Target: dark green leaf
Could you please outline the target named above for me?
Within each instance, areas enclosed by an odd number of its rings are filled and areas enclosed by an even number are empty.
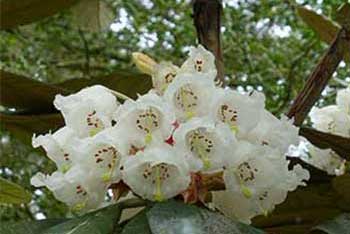
[[[1,127],[11,132],[12,136],[13,135],[25,143],[30,143],[32,138],[33,134],[40,134],[49,132],[51,130],[53,131],[64,125],[64,122],[61,114],[54,114],[32,115],[8,115],[0,113],[0,119]]]
[[[8,222],[4,223],[0,222],[0,234],[38,234],[47,229],[53,226],[61,223],[65,221],[65,219],[46,219],[48,220],[33,221],[13,222]]]
[[[0,29],[7,29],[21,25],[30,23],[52,15],[64,9],[69,7],[79,0],[52,0],[48,1],[44,0],[25,0],[27,1],[19,0],[0,0]]]
[[[25,190],[20,186],[4,179],[0,178],[0,203],[17,204],[27,203],[30,202],[31,198],[31,194]]]
[[[122,234],[152,234],[149,226],[148,221],[146,214],[147,210],[145,210],[147,209],[143,210],[135,216],[127,223],[123,229]]]
[[[72,92],[76,92],[85,87],[94,85],[99,84],[103,85],[111,89],[122,93],[132,98],[136,98],[138,94],[143,94],[147,92],[152,86],[151,78],[149,76],[137,73],[128,72],[121,70],[110,75],[102,77],[96,77],[89,79],[74,79],[63,82],[56,85]]]
[[[196,234],[219,234],[223,233],[232,234],[259,234],[264,232],[243,224],[231,220],[217,213],[213,212],[190,205],[187,205],[183,203],[171,201],[156,204],[147,214],[151,230],[153,234],[189,234],[187,233]]]
[[[329,44],[333,41],[336,36],[338,31],[339,31],[340,27],[332,21],[326,17],[318,14],[312,10],[306,8],[302,6],[297,6],[296,8],[299,15],[306,24],[314,31],[319,35],[320,39],[328,43]]]
[[[113,205],[96,211],[68,221],[52,227],[41,233],[43,234],[102,234],[111,234],[116,228],[116,224],[120,216],[121,210],[119,205]]]
[[[53,101],[56,94],[59,93],[66,94],[67,92],[62,89],[62,88],[40,82],[26,77],[11,73],[0,70],[0,81],[1,85],[0,100],[0,105],[10,108],[15,108],[17,112],[24,112],[33,114],[36,113],[46,114],[54,111]]]
[[[324,223],[319,225],[312,230],[311,233],[315,233],[338,234],[350,234],[350,213],[345,213],[338,216],[332,220],[330,220]]]

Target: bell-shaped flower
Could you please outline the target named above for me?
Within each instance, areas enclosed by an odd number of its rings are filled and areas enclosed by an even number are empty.
[[[193,47],[190,48],[189,58],[182,64],[180,72],[183,73],[191,73],[206,74],[206,76],[201,76],[198,78],[208,78],[212,80],[214,80],[216,76],[217,72],[215,64],[215,58],[213,54],[209,51],[205,49],[202,45],[198,45],[198,47],[197,48]]]
[[[340,90],[337,93],[336,102],[340,109],[341,109],[346,113],[349,115],[350,115],[350,87],[348,87],[348,88]]]
[[[106,185],[119,182],[121,178],[120,167],[120,163],[127,153],[127,149],[123,141],[123,135],[119,134],[117,129],[113,128],[109,128],[100,132],[93,137],[81,139],[76,141],[76,145],[75,149],[79,156],[74,162],[75,163],[86,167],[91,169],[96,179],[100,181],[100,183],[105,183]]]
[[[191,170],[196,171],[201,171],[204,173],[210,173],[222,170],[226,165],[230,157],[233,157],[234,151],[236,148],[236,138],[227,125],[220,123],[216,124],[213,120],[206,118],[193,118],[193,119],[180,125],[178,129],[175,130],[174,135],[175,148],[179,150],[185,150],[185,156],[190,166]]]
[[[164,94],[164,99],[172,106],[175,111],[177,119],[182,122],[187,120],[193,117],[200,117],[206,115],[208,112],[208,105],[211,99],[216,93],[217,89],[215,87],[214,81],[207,79],[202,79],[198,75],[192,74],[179,74],[175,80],[170,84]]]
[[[32,139],[32,144],[34,148],[43,147],[46,152],[47,156],[53,161],[54,161],[58,169],[64,173],[66,171],[70,168],[74,159],[77,155],[75,151],[72,143],[77,137],[74,131],[67,127],[63,127],[55,132],[54,134],[48,133],[48,134],[36,136],[34,135]]]
[[[260,120],[256,127],[244,136],[245,139],[260,145],[268,145],[274,148],[279,148],[282,152],[286,153],[291,145],[298,145],[299,141],[298,133],[300,129],[293,125],[292,119],[288,119],[286,116],[282,116],[280,120],[266,110],[261,113]]]
[[[154,145],[151,147],[147,148],[143,151],[139,151],[135,156],[129,156],[124,162],[122,168],[123,181],[130,187],[133,192],[145,199],[160,201],[171,198],[186,190],[190,183],[190,175],[187,164],[182,156],[170,146],[164,144],[160,145]]]
[[[129,144],[129,146],[133,145],[140,148],[151,143],[154,139],[162,141],[166,140],[171,134],[173,130],[173,124],[176,120],[174,112],[164,100],[159,96],[151,92],[139,97],[137,101],[126,101],[118,110],[114,115],[114,118],[117,122],[115,127],[123,133],[126,140],[125,142]]]
[[[211,107],[213,118],[217,121],[222,122],[228,125],[238,136],[243,135],[250,131],[255,127],[256,127],[260,119],[260,116],[264,109],[264,105],[261,101],[254,98],[248,95],[244,95],[232,90],[228,89],[220,92],[218,90],[218,95],[215,95],[212,107]]]
[[[45,175],[41,173],[37,173],[34,177],[31,178],[31,184],[38,187],[46,186],[49,190],[53,192],[54,196],[59,200],[65,203],[73,209],[73,210],[81,212],[99,208],[103,201],[107,190],[107,188],[100,184],[94,177],[90,172],[91,172],[88,168],[84,168],[80,166],[76,165],[72,167],[64,174],[58,171],[57,171],[50,175]]]
[[[332,105],[321,108],[314,107],[310,112],[310,118],[314,128],[318,129],[318,130],[338,135],[346,137],[350,137],[350,116],[344,111],[335,105]]]
[[[234,217],[243,222],[249,223],[251,218],[261,214],[266,214],[272,210],[278,204],[284,201],[289,191],[295,190],[298,185],[305,185],[304,180],[309,180],[309,173],[298,165],[291,170],[287,169],[289,163],[280,151],[266,146],[261,146],[253,145],[247,142],[240,142],[238,149],[234,155],[241,160],[234,160],[224,171],[224,180],[226,187],[226,191],[213,192],[213,202],[216,207],[225,214],[229,216]]]
[[[154,89],[156,90],[158,94],[163,95],[169,84],[174,80],[178,73],[179,69],[178,67],[170,62],[160,62],[159,64],[155,65],[154,73],[152,75],[152,81]]]
[[[55,107],[62,112],[66,125],[75,130],[80,137],[87,137],[92,136],[104,129],[111,126],[112,115],[116,110],[119,105],[115,97],[108,88],[100,85],[95,85],[81,90],[77,93],[68,96],[56,95],[54,102]]]

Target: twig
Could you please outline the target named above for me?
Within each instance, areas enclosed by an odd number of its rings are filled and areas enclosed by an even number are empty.
[[[88,77],[90,76],[90,55],[88,43],[85,37],[84,33],[80,28],[78,31],[81,38],[82,39],[85,53],[85,72]]]
[[[209,50],[213,53],[216,59],[216,65],[218,73],[217,76],[217,80],[224,82],[224,69],[223,58],[221,49],[220,36],[221,22],[222,6],[219,0],[193,0],[193,18],[195,27],[197,32],[197,36],[199,43]]]

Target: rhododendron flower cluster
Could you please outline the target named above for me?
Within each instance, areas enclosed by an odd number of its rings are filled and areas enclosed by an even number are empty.
[[[242,94],[234,90],[221,88],[214,80],[217,74],[214,56],[202,47],[191,48],[189,57],[180,68],[170,62],[157,63],[142,53],[135,53],[134,58],[140,70],[152,76],[153,88],[147,94],[141,95],[135,100],[128,99],[122,105],[118,102],[114,91],[99,85],[89,87],[69,96],[57,95],[54,102],[57,109],[61,111],[65,121],[65,126],[53,133],[33,137],[33,147],[44,147],[49,158],[57,164],[57,171],[49,175],[39,173],[31,179],[34,186],[45,186],[53,192],[56,198],[66,203],[75,209],[84,211],[97,208],[102,204],[107,191],[110,185],[123,181],[135,195],[153,201],[162,201],[183,194],[192,183],[193,175],[202,175],[221,174],[226,190],[213,192],[213,205],[227,215],[246,222],[256,215],[265,214],[273,209],[275,205],[284,201],[288,192],[293,190],[309,178],[308,172],[299,166],[290,169],[285,154],[289,146],[298,142],[298,130],[287,117],[277,118],[266,110],[264,104],[265,98],[263,94],[255,91],[248,94]]]
[[[350,138],[350,88],[345,88],[347,89],[342,89],[337,92],[336,100],[336,104],[327,106],[322,108],[314,107],[310,113],[310,117],[313,127],[321,131],[345,137]],[[339,175],[344,174],[345,170],[345,166],[346,160],[340,157],[340,156],[330,149],[322,149],[318,148],[305,140],[306,147],[303,147],[301,157],[302,159],[318,168],[323,170],[332,175]]]

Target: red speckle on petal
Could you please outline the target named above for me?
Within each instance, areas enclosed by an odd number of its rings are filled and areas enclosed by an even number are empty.
[[[165,144],[166,143],[170,145],[173,146],[175,142],[173,136],[172,135],[168,137],[169,138],[165,140]]]
[[[171,124],[174,126],[174,130],[178,128],[180,124],[178,123],[180,122],[176,121],[175,122]]]

